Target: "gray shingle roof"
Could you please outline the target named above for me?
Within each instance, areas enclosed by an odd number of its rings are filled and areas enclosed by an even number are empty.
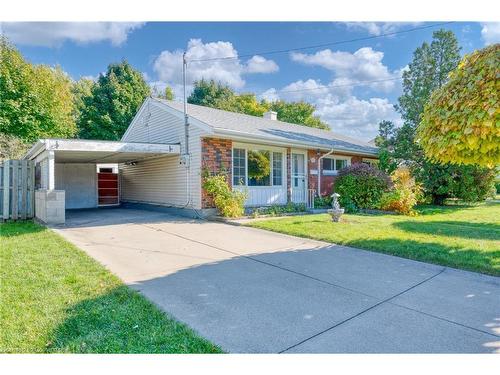
[[[212,127],[215,133],[218,131],[233,131],[249,137],[255,137],[268,139],[269,141],[288,142],[295,144],[301,144],[307,147],[332,148],[338,151],[345,151],[356,152],[367,154],[376,155],[378,149],[365,142],[341,135],[333,132],[290,123],[237,113],[196,105],[188,104],[188,115]],[[155,99],[178,111],[183,111],[183,102],[169,101],[161,99]]]

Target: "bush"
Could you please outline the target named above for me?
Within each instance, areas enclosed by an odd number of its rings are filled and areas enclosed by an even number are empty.
[[[414,178],[411,175],[410,170],[406,167],[401,167],[395,170],[391,176],[394,186],[394,190],[384,193],[381,198],[380,203],[380,208],[383,210],[394,211],[401,214],[413,216],[417,213],[413,209],[420,197],[422,190],[420,185],[416,183]]]
[[[483,168],[475,166],[467,166],[461,166],[461,175],[460,175],[454,179],[452,186],[453,197],[461,200],[466,203],[475,203],[483,201],[490,197],[495,197],[495,188],[494,183],[497,173],[495,169]]]
[[[342,207],[348,212],[352,212],[358,209],[374,209],[379,207],[379,203],[383,193],[389,190],[392,186],[392,182],[389,176],[379,169],[365,164],[359,163],[340,170],[336,179],[334,187],[334,191],[340,195],[339,202]]]
[[[277,216],[288,213],[305,212],[306,210],[306,205],[302,203],[296,203],[290,202],[285,205],[273,205],[268,207],[264,207],[256,208],[252,213],[253,216],[256,217],[263,215]]]
[[[212,198],[216,207],[224,217],[239,217],[243,215],[244,211],[244,203],[247,197],[246,192],[232,190],[227,181],[227,177],[223,174],[218,174],[216,175],[204,177],[203,187]]]
[[[328,196],[316,197],[314,199],[314,207],[317,208],[331,208],[332,206],[332,197]]]

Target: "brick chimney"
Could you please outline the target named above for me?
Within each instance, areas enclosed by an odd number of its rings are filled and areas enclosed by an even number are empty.
[[[269,119],[272,120],[277,120],[277,112],[273,111],[268,111],[263,114],[263,118]]]

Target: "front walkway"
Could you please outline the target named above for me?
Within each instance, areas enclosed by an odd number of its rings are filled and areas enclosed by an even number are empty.
[[[498,278],[421,263],[401,258],[248,228],[171,216],[162,213],[119,208],[70,212],[67,216],[67,225],[55,230],[105,265],[132,287],[138,290],[176,318],[188,324],[203,336],[230,352],[250,352],[367,353],[372,352],[463,353],[500,351],[500,282]]]

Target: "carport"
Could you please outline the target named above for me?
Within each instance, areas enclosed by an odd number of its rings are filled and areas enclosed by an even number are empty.
[[[65,210],[69,209],[98,207],[102,202],[106,203],[106,199],[99,199],[99,185],[106,186],[107,181],[98,181],[97,164],[135,164],[142,160],[172,155],[177,157],[180,153],[180,146],[176,144],[162,144],[85,140],[51,139],[44,139],[38,141],[29,151],[24,159],[35,160],[35,216],[41,221],[51,224],[60,224],[65,222]]]

